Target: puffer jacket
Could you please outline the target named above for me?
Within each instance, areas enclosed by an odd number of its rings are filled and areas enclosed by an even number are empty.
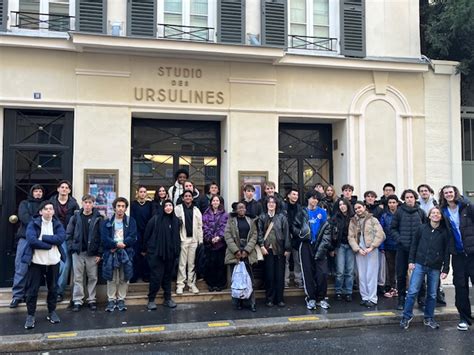
[[[424,211],[417,205],[413,207],[408,206],[404,202],[397,210],[392,220],[391,225],[391,234],[396,241],[398,246],[403,248],[404,250],[409,251],[410,249],[412,240],[420,225],[424,223],[426,219]]]
[[[89,233],[87,239],[87,256],[102,256],[101,237],[101,232],[103,217],[95,207],[92,211],[92,219],[89,228]],[[82,227],[83,229],[81,214],[83,213],[83,209],[75,212],[73,216],[70,220],[66,230],[66,237],[68,252],[72,254],[75,253],[79,254],[82,249]]]
[[[383,213],[381,217],[380,222],[384,231],[386,238],[383,244],[383,248],[384,250],[395,251],[397,250],[397,242],[393,236],[391,230],[391,225],[394,214],[392,214],[387,208],[386,212]]]
[[[315,260],[326,260],[328,252],[335,250],[337,236],[334,235],[334,228],[332,224],[327,220],[320,228],[317,236],[315,241],[312,245]],[[311,237],[309,234],[308,237],[303,238],[301,242],[307,242],[311,243]]]
[[[257,241],[257,220],[252,218],[248,216],[245,217],[250,226],[250,229],[247,238],[247,244],[243,249],[240,244],[240,237],[238,228],[237,217],[236,215],[231,215],[227,222],[225,230],[225,241],[227,245],[226,253],[225,258],[225,264],[235,264],[239,263],[237,259],[234,254],[240,250],[245,250],[248,255],[249,264],[251,265],[257,263],[258,259],[256,251]]]
[[[408,261],[410,263],[415,263],[435,269],[447,274],[449,270],[450,255],[448,246],[449,242],[449,232],[443,225],[433,229],[429,221],[419,227],[413,239],[410,249]]]
[[[348,240],[350,245],[354,252],[358,252],[360,248],[359,246],[361,233],[363,234],[366,248],[372,247],[377,249],[385,239],[385,234],[378,220],[369,213],[367,212],[361,217],[355,215],[351,220],[349,225],[349,229]]]
[[[219,250],[226,247],[224,236],[226,226],[229,216],[223,209],[218,211],[214,214],[212,208],[208,208],[202,216],[203,234],[203,238],[205,245],[209,246],[211,250]],[[213,245],[212,240],[215,236],[219,237],[219,241]]]
[[[462,200],[458,203],[459,207],[460,221],[460,226],[461,236],[465,253],[469,255],[474,255],[474,206],[467,200]],[[454,237],[452,227],[449,219],[449,215],[443,207],[443,215],[448,229],[450,233],[450,237],[449,248],[451,254],[456,255],[458,254],[455,245]]]
[[[282,251],[291,251],[291,244],[289,236],[289,229],[287,220],[286,216],[281,213],[276,213],[273,218],[273,229],[276,235],[276,238],[279,244]],[[263,213],[257,218],[258,236],[258,242],[259,246],[263,246],[266,230],[265,226],[267,226],[269,221],[270,217],[267,213]]]
[[[291,245],[293,249],[298,249],[301,242],[300,235],[310,234],[309,225],[309,218],[307,213],[305,209],[298,203],[293,206],[289,203],[287,203],[287,209],[288,213],[287,214],[289,230]],[[291,207],[295,209],[294,218],[290,223],[290,213],[289,211]]]
[[[331,218],[330,222],[333,226],[334,230],[334,233],[336,237],[336,247],[338,247],[342,244],[348,244],[348,231],[350,220],[353,217],[349,216],[345,216],[340,212],[336,212],[332,218]]]
[[[16,242],[21,238],[26,238],[26,231],[28,223],[32,220],[32,218],[38,215],[38,210],[41,203],[44,199],[44,197],[40,199],[35,199],[33,196],[33,190],[37,189],[41,189],[43,192],[43,196],[45,196],[45,192],[44,188],[40,185],[36,184],[31,187],[29,194],[26,200],[21,201],[18,208],[18,216],[20,223],[20,225],[16,235]]]

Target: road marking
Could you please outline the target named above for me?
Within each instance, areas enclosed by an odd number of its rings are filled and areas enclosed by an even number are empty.
[[[301,316],[299,317],[290,317],[289,316],[288,321],[292,322],[305,321],[319,320],[319,318],[315,316]]]
[[[133,328],[135,329],[125,329],[125,333],[138,333],[141,331],[137,328]]]
[[[58,334],[52,334],[47,336],[48,339],[56,339],[67,338],[76,337],[77,335],[77,333],[60,333]]]
[[[208,323],[208,327],[226,327],[232,325],[228,322],[216,322],[212,323]]]
[[[393,312],[376,312],[372,313],[364,313],[363,315],[367,317],[380,316],[393,316],[397,315]]]
[[[149,327],[141,328],[141,332],[158,332],[163,331],[165,330],[165,326],[157,326],[153,327]]]

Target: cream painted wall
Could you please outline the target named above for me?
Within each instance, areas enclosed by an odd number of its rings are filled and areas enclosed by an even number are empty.
[[[107,33],[110,34],[111,32],[111,25],[117,22],[122,25],[122,31],[121,35],[126,35],[127,31],[127,1],[123,0],[107,0]]]
[[[349,181],[348,173],[349,167],[348,140],[348,119],[332,124],[332,132],[333,140],[338,140],[338,149],[333,151],[333,177],[334,183],[335,188],[338,195],[341,191],[340,189],[342,185]]]
[[[261,41],[261,15],[260,17],[261,11],[261,0],[253,0],[249,1],[246,1],[245,5],[246,7],[246,30],[245,30],[247,34],[251,34],[258,35]]]

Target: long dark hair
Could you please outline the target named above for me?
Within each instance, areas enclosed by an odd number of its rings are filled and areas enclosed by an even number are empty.
[[[165,196],[165,200],[168,199],[168,192],[165,186],[161,185],[160,186],[159,185],[155,191],[154,197],[154,201],[159,202],[161,202],[161,198],[159,196],[159,191],[162,187],[164,189],[166,194]]]
[[[441,208],[445,208],[448,204],[445,198],[444,197],[444,189],[448,188],[452,188],[454,191],[455,195],[454,199],[456,203],[460,201],[461,199],[461,195],[457,187],[453,185],[446,185],[442,187],[439,193],[439,204]]]
[[[342,216],[344,218],[350,218],[354,216],[354,210],[349,200],[345,198],[341,198],[336,201],[336,207],[335,205],[336,210],[335,214]],[[345,206],[346,204],[347,210],[347,216],[342,213],[339,207],[341,201]]]

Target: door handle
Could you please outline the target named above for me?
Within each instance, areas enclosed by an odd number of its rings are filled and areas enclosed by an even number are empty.
[[[13,214],[9,216],[9,219],[8,219],[11,224],[16,224],[18,221],[18,216]]]

